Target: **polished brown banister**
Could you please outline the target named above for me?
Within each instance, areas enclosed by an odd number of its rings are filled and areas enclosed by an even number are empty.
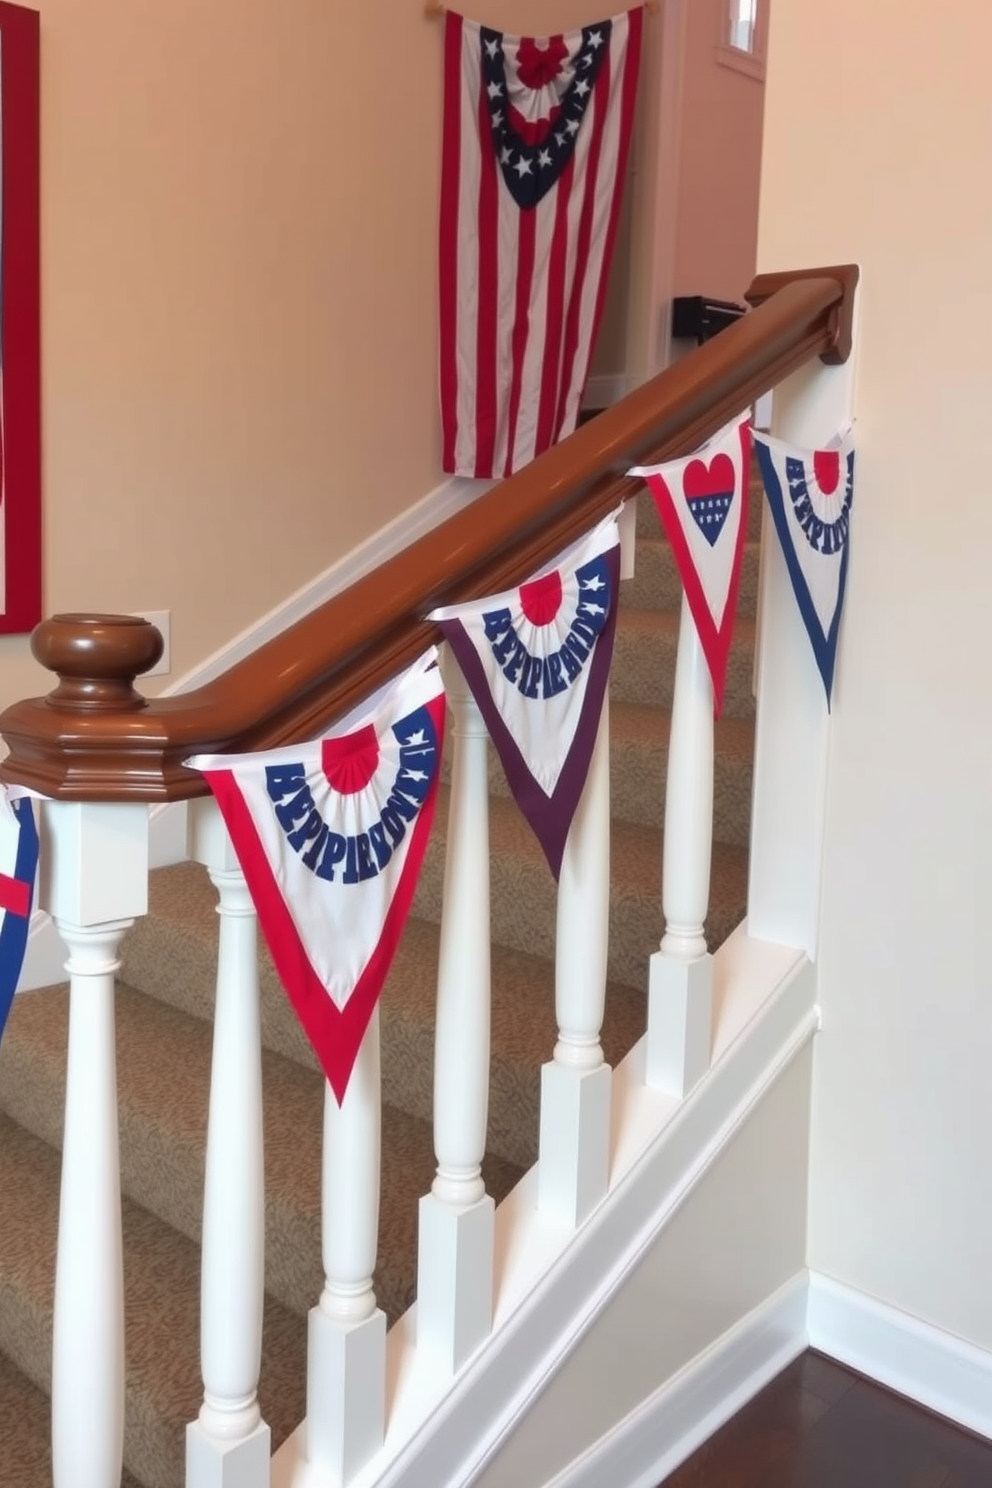
[[[181,763],[191,753],[266,748],[313,736],[413,660],[436,638],[436,628],[422,618],[431,608],[517,585],[642,487],[623,475],[632,464],[684,456],[782,379],[817,356],[832,364],[847,359],[857,267],[844,266],[757,277],[747,295],[753,311],[365,577],[201,688],[169,698],[146,700],[132,688],[134,679],[157,661],[162,642],[149,623],[126,616],[62,615],[43,622],[31,637],[33,654],[60,679],[51,695],[14,704],[0,715],[0,730],[9,748],[2,776],[62,800],[167,801],[205,794],[205,782]]]

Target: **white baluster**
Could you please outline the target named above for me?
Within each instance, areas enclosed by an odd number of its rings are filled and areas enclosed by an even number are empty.
[[[709,1068],[712,988],[712,957],[707,953],[704,924],[709,904],[713,819],[713,691],[709,670],[687,602],[683,594],[679,635],[666,786],[662,895],[665,930],[660,949],[650,960],[646,1083],[678,1096],[686,1094]]]
[[[385,1423],[385,1315],[377,1306],[372,1281],[377,1251],[380,1181],[381,1101],[379,1011],[371,1019],[340,1108],[329,1085],[325,1085],[322,1192],[322,1256],[326,1282],[318,1305],[310,1310],[305,1458],[342,1488],[382,1445]]]
[[[611,1068],[604,1062],[600,1036],[604,1013],[608,949],[610,841],[609,704],[606,693],[587,780],[569,832],[558,887],[556,947],[556,1011],[559,1033],[553,1060],[542,1068],[539,1197],[540,1208],[576,1227],[606,1194],[609,1171]]]
[[[455,1371],[489,1334],[492,1320],[494,1205],[485,1190],[480,1168],[486,1145],[490,1066],[490,905],[487,734],[483,719],[450,649],[445,647],[442,662],[448,699],[453,715],[453,770],[450,796],[438,980],[434,1083],[434,1143],[438,1166],[431,1193],[421,1198],[419,1220],[417,1340],[447,1372]]]
[[[125,1383],[123,1275],[116,1072],[114,989],[121,935],[147,907],[148,817],[147,806],[45,802],[42,806],[42,850],[39,903],[50,912],[69,953],[70,1018],[59,1225],[55,1287],[52,1380],[53,1481],[56,1488],[108,1488],[119,1483],[122,1469]]]
[[[269,1429],[261,1417],[257,1394],[261,1355],[264,1296],[264,1156],[256,912],[220,814],[212,798],[192,802],[189,815],[191,855],[206,866],[219,896],[218,962],[209,1107],[202,1238],[200,1347],[204,1397],[197,1421],[187,1425],[186,1484],[194,1488],[268,1488],[271,1447]]]

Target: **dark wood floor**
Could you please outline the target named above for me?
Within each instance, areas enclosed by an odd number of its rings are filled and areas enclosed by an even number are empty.
[[[992,1443],[973,1436],[816,1353],[808,1352],[781,1374],[713,1438],[664,1481],[664,1488],[992,1488]]]

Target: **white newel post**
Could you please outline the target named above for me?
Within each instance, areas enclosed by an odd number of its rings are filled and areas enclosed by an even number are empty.
[[[339,1488],[343,1488],[382,1445],[385,1426],[385,1314],[377,1307],[372,1281],[377,1251],[380,1185],[381,1101],[379,1011],[373,1012],[341,1106],[325,1082],[322,1191],[322,1256],[326,1282],[319,1303],[309,1313],[305,1458]]]
[[[494,1202],[486,1193],[480,1168],[486,1145],[490,1064],[490,884],[487,755],[487,732],[480,712],[449,648],[445,647],[442,662],[448,700],[453,716],[453,769],[450,795],[439,958],[434,1083],[434,1142],[438,1168],[431,1192],[421,1199],[419,1217],[417,1343],[448,1372],[454,1372],[489,1334],[492,1323]]]
[[[264,1160],[257,933],[254,906],[215,801],[209,797],[192,803],[189,812],[189,855],[206,866],[219,897],[218,962],[209,1107],[202,1238],[200,1347],[204,1397],[197,1420],[186,1427],[186,1488],[268,1488],[271,1433],[261,1417],[257,1394],[261,1357],[264,1292]]]
[[[712,845],[714,746],[712,681],[693,618],[683,594],[667,771],[663,858],[662,906],[666,929],[660,947],[650,960],[646,1083],[680,1097],[688,1093],[710,1066],[712,959],[707,950],[704,927],[709,904]]]
[[[39,905],[49,911],[69,952],[70,1006],[65,1116],[55,1290],[52,1377],[53,1482],[56,1488],[110,1488],[120,1482],[123,1452],[125,1370],[124,1349],[124,1306],[114,1003],[119,944],[124,931],[147,909],[148,809],[144,804],[88,804],[46,801],[41,804],[42,842]]]
[[[608,946],[610,863],[609,696],[606,692],[586,784],[569,831],[558,886],[556,942],[556,1014],[559,1032],[553,1059],[542,1068],[539,1179],[539,1207],[573,1227],[581,1223],[605,1194],[608,1188],[612,1070],[604,1061],[600,1037],[605,1007]]]

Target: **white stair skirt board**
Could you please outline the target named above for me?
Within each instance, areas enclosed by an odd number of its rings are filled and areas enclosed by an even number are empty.
[[[992,1353],[980,1348],[815,1271],[810,1276],[808,1312],[809,1345],[900,1394],[988,1438],[992,1438]]]
[[[418,538],[464,508],[496,483],[452,476],[253,624],[157,695],[164,697],[185,693],[214,680],[234,664],[256,651],[259,647],[405,549]],[[27,949],[17,992],[63,983],[66,954],[47,914],[39,911],[32,916]],[[155,806],[150,811],[149,868],[155,868],[186,860],[186,802]]]
[[[399,1485],[464,1488],[483,1470],[639,1262],[659,1233],[708,1171],[755,1107],[819,1027],[815,971],[801,951],[751,940],[741,926],[714,956],[714,1066],[683,1102],[644,1084],[644,1038],[614,1071],[610,1192],[578,1232],[537,1209],[537,1168],[532,1168],[496,1212],[496,1292],[492,1335],[453,1379],[416,1356],[416,1306],[394,1326],[388,1339],[389,1416],[384,1448],[353,1480],[349,1488],[394,1488]],[[302,1430],[298,1430],[273,1457],[272,1488],[324,1488],[327,1481],[300,1463]]]
[[[549,1482],[547,1488],[652,1488],[683,1462],[806,1348],[807,1273],[803,1271],[773,1294],[658,1389],[610,1432]]]

